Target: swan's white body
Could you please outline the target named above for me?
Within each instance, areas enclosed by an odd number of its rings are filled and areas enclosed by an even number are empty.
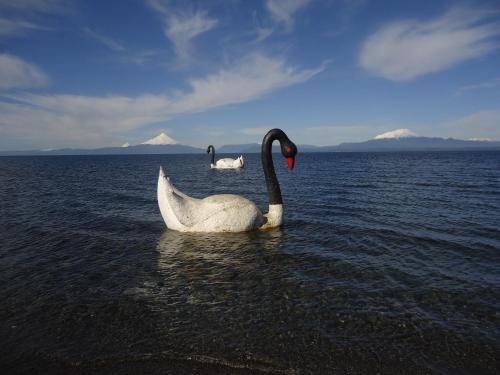
[[[167,226],[171,229],[183,232],[242,232],[276,227],[281,225],[283,220],[283,209],[282,204],[269,205],[269,213],[264,216],[253,202],[241,196],[229,194],[214,195],[201,199],[192,198],[176,189],[164,173],[163,168],[160,167],[157,192],[159,205],[162,216]]]
[[[239,156],[239,157],[235,159],[229,158],[225,158],[217,160],[215,164],[211,162],[210,167],[213,169],[238,169],[243,167],[244,165],[244,160],[242,155]]]

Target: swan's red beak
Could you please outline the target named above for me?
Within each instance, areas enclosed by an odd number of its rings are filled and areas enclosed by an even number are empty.
[[[292,170],[293,170],[294,166],[295,158],[293,157],[287,157],[287,164],[289,169]]]

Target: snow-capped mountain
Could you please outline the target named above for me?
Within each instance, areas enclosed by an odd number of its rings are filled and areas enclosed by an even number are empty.
[[[373,138],[377,140],[382,139],[395,139],[413,137],[417,137],[418,135],[409,129],[403,128],[405,129],[398,129],[380,134]]]
[[[146,141],[141,143],[141,144],[148,145],[170,145],[177,144],[178,142],[172,138],[167,135],[166,133],[162,132],[157,136],[150,139]]]

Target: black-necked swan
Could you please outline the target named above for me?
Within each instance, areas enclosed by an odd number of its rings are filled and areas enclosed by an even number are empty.
[[[230,158],[226,158],[220,159],[215,162],[215,149],[213,145],[209,145],[207,149],[207,153],[211,153],[211,162],[210,167],[213,169],[238,169],[244,167],[244,160],[242,155],[235,159]]]
[[[164,172],[162,167],[160,167],[157,192],[159,207],[163,218],[168,228],[184,232],[242,232],[260,229],[267,229],[281,226],[283,222],[283,204],[280,188],[275,171],[272,158],[272,144],[275,139],[280,142],[281,152],[287,160],[289,170],[293,169],[297,147],[281,129],[272,129],[265,136],[262,143],[261,158],[267,186],[269,201],[269,209],[267,214],[263,215],[256,205],[251,201],[241,196],[230,194],[213,195],[202,199],[193,198],[188,196],[176,189]]]

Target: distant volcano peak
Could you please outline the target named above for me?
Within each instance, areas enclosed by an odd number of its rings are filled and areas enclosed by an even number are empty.
[[[157,136],[150,139],[146,141],[141,143],[141,144],[152,145],[168,145],[177,144],[178,142],[170,137],[164,132],[162,132]]]
[[[377,135],[374,139],[378,140],[379,139],[396,139],[400,138],[417,137],[417,134],[413,132],[409,129],[403,128],[405,129],[398,129],[381,134]]]

